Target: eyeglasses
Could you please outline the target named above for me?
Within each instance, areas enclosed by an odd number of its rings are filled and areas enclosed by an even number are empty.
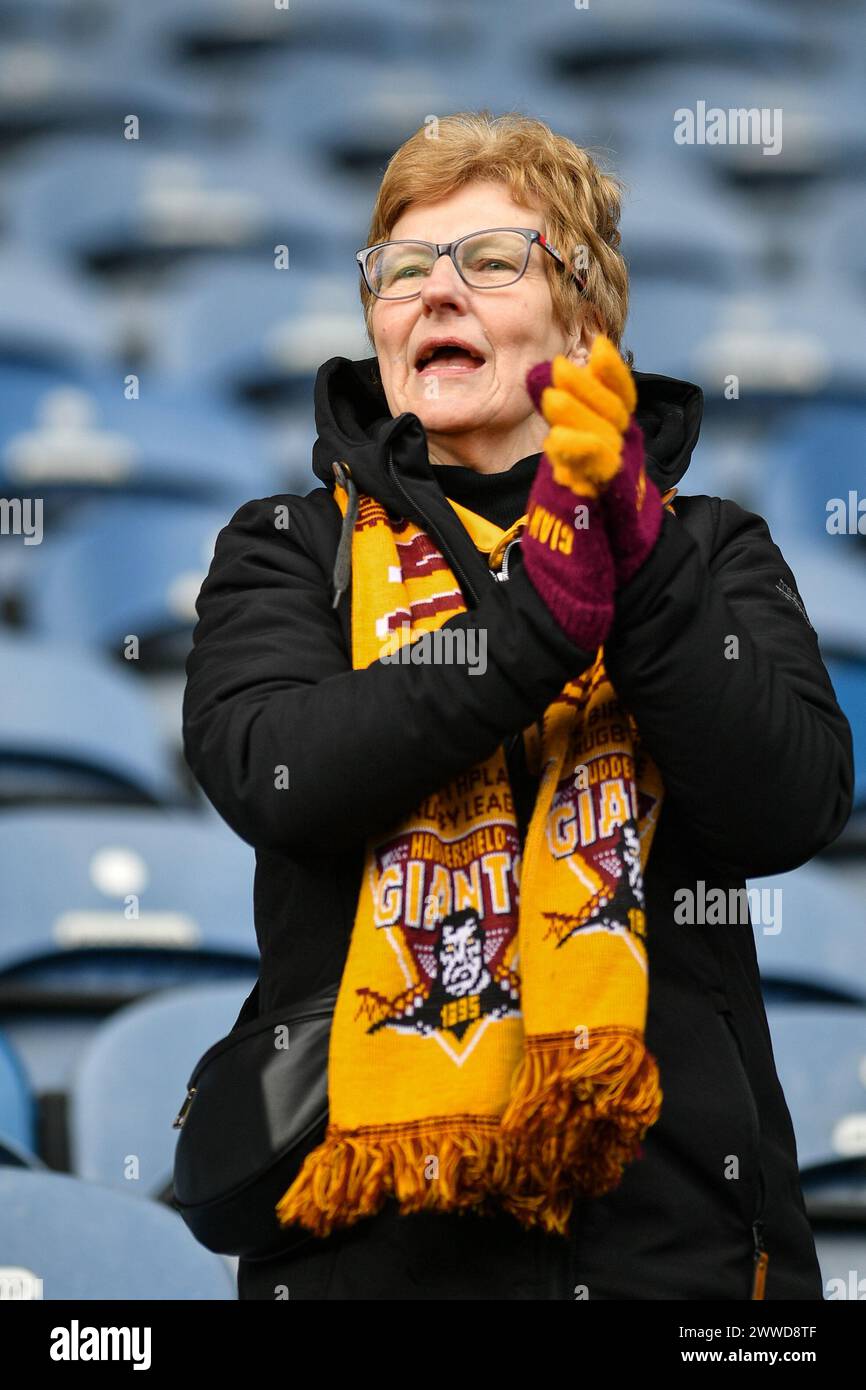
[[[466,235],[449,243],[440,244],[412,239],[389,241],[359,250],[355,254],[367,287],[374,296],[388,300],[408,300],[418,296],[420,289],[407,288],[430,274],[437,259],[444,254],[449,255],[458,273],[466,284],[475,289],[499,288],[515,283],[525,272],[533,244],[537,244],[568,270],[563,256],[536,230],[524,228],[493,228]],[[571,272],[583,292],[587,277]]]

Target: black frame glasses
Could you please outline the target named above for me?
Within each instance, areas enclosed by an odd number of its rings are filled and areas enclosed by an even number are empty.
[[[487,290],[503,288],[517,282],[526,271],[533,244],[537,244],[572,275],[582,294],[586,284],[586,274],[577,274],[569,268],[562,254],[548,242],[544,235],[535,229],[518,227],[483,228],[449,242],[440,244],[412,238],[400,238],[360,249],[354,254],[364,280],[370,293],[386,302],[400,302],[418,297],[420,289],[405,295],[381,295],[372,284],[368,268],[369,259],[372,254],[389,245],[407,243],[425,247],[434,253],[434,260],[447,253],[461,279],[472,289]],[[526,242],[526,252],[524,262],[518,273],[512,279],[496,285],[474,285],[467,279],[460,267],[455,252],[464,242],[494,232],[516,232],[522,234]]]

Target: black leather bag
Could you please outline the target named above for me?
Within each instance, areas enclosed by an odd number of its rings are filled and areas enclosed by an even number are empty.
[[[315,1238],[304,1227],[279,1225],[275,1205],[297,1175],[306,1156],[323,1141],[328,1118],[327,1072],[330,1029],[338,990],[334,986],[291,1006],[257,1017],[258,983],[245,1003],[231,1032],[202,1055],[189,1079],[186,1098],[173,1125],[180,1129],[174,1160],[173,1203],[197,1240],[212,1251],[255,1260],[289,1252]]]

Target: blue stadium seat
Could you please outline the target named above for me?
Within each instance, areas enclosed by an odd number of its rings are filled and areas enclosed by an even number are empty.
[[[160,1198],[172,1180],[174,1151],[179,1131],[171,1127],[186,1094],[186,1083],[198,1059],[231,1029],[250,990],[244,985],[225,985],[166,991],[117,1012],[100,1027],[79,1061],[70,1087],[70,1142],[72,1171],[80,1176],[146,1198]],[[130,1178],[127,1155],[134,1154],[139,1166],[134,1180]]]
[[[40,35],[40,42],[26,41],[19,55],[13,43],[7,42],[5,58],[16,66],[16,82],[5,84],[0,94],[0,139],[7,150],[17,144],[61,133],[65,135],[105,129],[116,130],[121,139],[125,114],[135,113],[148,137],[154,140],[178,132],[188,136],[198,125],[206,128],[211,104],[207,95],[172,73],[149,70],[141,61],[141,54],[127,54],[125,63],[116,51],[111,62],[99,62],[98,49],[69,44],[53,28]]]
[[[46,643],[17,635],[0,637],[0,666],[7,675],[0,687],[0,803],[69,800],[184,805],[190,799],[155,724],[146,695],[138,688],[133,674],[68,644]]]
[[[663,372],[697,382],[704,389],[706,413],[761,413],[774,406],[790,407],[808,399],[829,398],[861,400],[866,383],[866,309],[848,297],[840,299],[838,277],[825,270],[806,285],[772,287],[760,279],[743,283],[736,295],[719,293],[701,286],[681,285],[673,279],[634,280],[624,343],[634,349],[638,368]],[[726,394],[733,381],[739,392],[734,412]]]
[[[739,422],[735,416],[731,426],[714,429],[710,426],[702,430],[686,474],[679,486],[683,495],[703,495],[733,500],[746,509],[760,512],[760,498],[755,483],[765,466],[768,455],[765,443],[758,432],[749,429],[746,421]],[[736,428],[740,422],[744,428]]]
[[[794,576],[804,607],[817,634],[823,655],[828,658],[853,659],[852,675],[856,675],[856,662],[866,660],[866,567],[842,537],[838,538],[836,548],[799,543],[779,525],[771,508],[757,505],[756,509],[767,520],[773,540],[777,544]]]
[[[843,882],[827,864],[810,863],[789,873],[749,880],[746,887],[758,894],[752,919],[763,990],[768,1001],[789,1000],[835,1001],[866,1004],[866,904],[860,891]]]
[[[866,404],[821,402],[792,409],[773,440],[773,454],[763,479],[762,499],[763,515],[772,516],[781,535],[795,537],[799,543],[824,547],[824,560],[841,552],[854,552],[866,570],[866,467]],[[827,529],[841,510],[832,500],[844,502],[843,532],[837,535]],[[863,514],[849,508],[849,491],[858,492]]]
[[[861,178],[854,183],[839,181],[829,184],[817,183],[807,197],[801,198],[797,217],[792,222],[786,238],[795,254],[791,272],[797,277],[804,279],[814,273],[814,247],[821,246],[823,260],[837,268],[841,283],[847,283],[852,293],[861,297],[866,293],[866,189]],[[863,105],[862,92],[858,92],[858,111]],[[862,74],[857,79],[862,89]]]
[[[243,974],[258,958],[251,906],[255,852],[224,825],[183,812],[143,809],[51,808],[4,812],[0,817],[0,878],[4,886],[4,909],[0,923],[0,979],[54,988],[71,998],[76,991],[92,997],[127,989],[134,993],[205,977],[207,959]],[[50,874],[44,871],[45,848],[50,845]]]
[[[75,31],[76,12],[79,0],[0,0],[0,20],[4,35],[19,38],[26,36],[44,37],[47,25],[64,36]]]
[[[127,18],[128,32],[133,39],[149,31],[158,33],[160,48],[176,69],[185,63],[198,71],[209,68],[249,75],[254,82],[259,63],[270,55],[316,67],[318,59],[336,50],[359,56],[381,54],[392,61],[430,52],[441,43],[448,53],[448,27],[437,10],[411,9],[392,0],[381,0],[360,7],[349,0],[318,0],[314,7],[238,5],[236,0],[188,0],[182,10],[164,0],[156,0],[138,15]],[[454,26],[462,36],[465,27],[455,20]]]
[[[14,1161],[22,1163],[26,1155],[34,1157],[37,1143],[35,1103],[27,1074],[17,1053],[5,1033],[0,1032],[0,1165]]]
[[[186,388],[182,393],[145,377],[139,399],[126,399],[119,375],[102,374],[61,384],[35,374],[7,376],[0,364],[0,484],[6,496],[39,496],[55,516],[58,508],[89,497],[120,495],[134,497],[150,496],[203,501],[227,510],[226,520],[243,501],[278,490],[279,475],[260,430],[210,396]]]
[[[213,555],[216,536],[228,519],[220,509],[169,500],[120,498],[77,508],[65,533],[47,535],[20,579],[20,599],[28,630],[42,639],[81,643],[117,657],[122,654],[126,637],[135,634],[140,644],[138,661],[130,663],[133,670],[157,667],[183,670],[197,616],[195,603]]]
[[[825,661],[839,704],[850,723],[853,739],[855,774],[855,806],[861,809],[866,805],[866,666],[859,662],[832,658]]]
[[[0,251],[0,367],[80,374],[83,367],[94,369],[108,363],[111,345],[109,319],[104,305],[84,280],[66,268],[63,258],[48,259],[26,246],[7,243]]]
[[[866,1008],[837,1004],[781,1004],[767,1009],[776,1067],[794,1125],[802,1187],[811,1213],[842,1206],[853,1208],[866,1221]]]
[[[22,1062],[34,1093],[65,1092],[77,1057],[113,1009],[156,990],[212,982],[239,982],[250,988],[257,974],[258,956],[252,909],[254,852],[216,817],[156,811],[45,808],[0,814],[0,877],[4,883],[4,911],[0,919],[0,1021]],[[51,873],[44,872],[46,854],[50,854]]]
[[[657,277],[669,283],[673,269],[678,282],[735,289],[745,279],[758,273],[761,244],[760,229],[749,215],[735,208],[704,173],[684,178],[682,165],[670,155],[650,157],[641,149],[634,156],[616,159],[615,171],[629,186],[623,197],[620,225],[623,252],[628,263],[630,277],[641,285]]]
[[[262,143],[283,142],[287,128],[319,167],[318,179],[327,190],[340,175],[343,188],[337,207],[347,202],[355,217],[360,247],[384,167],[397,147],[420,127],[431,131],[430,119],[452,112],[483,107],[501,109],[522,104],[527,94],[516,85],[513,63],[505,72],[493,62],[488,25],[477,50],[464,43],[450,60],[432,63],[420,53],[396,67],[383,49],[372,53],[334,49],[311,62],[287,68],[284,62],[262,67],[251,101],[251,112]],[[456,38],[462,26],[438,24],[437,48],[453,33]],[[408,12],[404,6],[393,27],[407,33],[404,22]],[[328,102],[321,102],[322,91],[328,91]]]
[[[222,262],[189,274],[178,292],[160,366],[167,373],[177,373],[186,383],[250,405],[275,403],[292,409],[302,401],[309,416],[312,412],[312,389],[318,367],[331,356],[364,357],[372,355],[365,336],[359,295],[357,267],[350,262],[319,277],[293,277],[290,269],[281,276],[271,267]]]
[[[769,215],[778,219],[778,197],[783,192],[791,197],[784,213],[796,223],[798,201],[817,191],[828,192],[848,179],[854,187],[861,183],[866,147],[863,126],[862,72],[853,71],[843,63],[828,63],[822,73],[799,64],[785,70],[784,60],[775,64],[773,74],[752,65],[733,72],[710,55],[706,67],[692,68],[678,80],[676,106],[697,110],[698,99],[706,104],[703,109],[742,110],[783,114],[762,117],[766,123],[762,131],[754,116],[751,139],[733,138],[729,125],[725,130],[728,138],[717,144],[706,143],[680,147],[689,157],[713,172],[725,188],[763,205]],[[803,266],[808,278],[816,267],[815,244],[804,248]],[[780,247],[787,244],[788,229],[782,229]],[[660,94],[666,73],[663,69],[658,75]],[[832,42],[825,42],[825,55],[832,53]],[[830,259],[823,254],[819,259],[825,267]],[[764,155],[763,142],[774,152]]]
[[[730,299],[716,287],[677,282],[654,277],[649,279],[635,279],[630,288],[629,311],[622,345],[634,351],[634,368],[643,371],[668,374],[702,384],[696,370],[699,350],[706,338],[723,319]]]
[[[125,142],[113,137],[52,141],[9,180],[13,234],[25,245],[42,247],[69,260],[76,268],[104,278],[122,274],[129,280],[151,284],[190,259],[201,263],[206,256],[244,255],[271,261],[275,244],[289,244],[294,268],[301,274],[331,263],[335,237],[349,210],[326,194],[300,145],[297,154],[257,146],[219,150],[188,142],[182,153],[148,145],[132,159]]]
[[[22,1168],[32,1170],[48,1170],[48,1166],[30,1149],[16,1141],[6,1139],[0,1133],[0,1167],[7,1167]]]
[[[819,1215],[813,1212],[811,1221],[822,1279],[824,1300],[834,1301],[854,1299],[863,1300],[866,1295],[866,1231],[849,1219],[849,1229],[840,1229],[835,1221],[831,1227],[822,1222]]]
[[[625,88],[632,82],[636,86],[661,65],[687,65],[688,72],[710,62],[736,70],[746,66],[759,66],[763,58],[773,60],[778,67],[806,53],[805,36],[788,17],[756,9],[748,0],[712,0],[690,13],[686,24],[678,0],[653,0],[653,4],[627,3],[612,11],[593,7],[571,16],[571,24],[564,23],[562,14],[528,11],[522,8],[513,16],[514,30],[500,34],[501,44],[531,62],[534,50],[543,60],[542,75]]]
[[[21,1278],[32,1291],[18,1295],[49,1300],[232,1300],[237,1298],[236,1284],[225,1261],[196,1242],[177,1213],[162,1204],[142,1202],[103,1186],[63,1174],[0,1167],[0,1249],[5,1283]]]

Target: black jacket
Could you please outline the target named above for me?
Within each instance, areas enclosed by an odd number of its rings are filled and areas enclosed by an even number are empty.
[[[649,1299],[750,1298],[755,1231],[769,1253],[766,1298],[822,1298],[819,1270],[802,1200],[791,1120],[776,1074],[750,923],[678,925],[676,891],[742,888],[747,878],[793,870],[836,839],[850,816],[853,794],[853,742],[789,569],[760,517],[713,496],[677,496],[653,554],[617,597],[615,622],[605,645],[606,667],[662,774],[666,793],[646,876],[650,989],[646,1042],[658,1061],[664,1100],[660,1116],[614,1194],[577,1203],[570,1242],[525,1231],[511,1218],[477,1229],[459,1217],[375,1217],[319,1243],[309,1266],[331,1259],[329,1297],[364,1297],[397,1263],[405,1297],[571,1297]],[[515,545],[506,582],[496,582],[453,511],[428,461],[424,430],[414,413],[390,418],[372,360],[330,359],[316,381],[315,491],[249,501],[223,527],[199,600],[184,701],[185,758],[217,811],[258,852],[254,895],[262,1013],[340,979],[358,896],[365,840],[502,743],[509,749],[564,685],[594,659],[564,637],[534,591]],[[332,607],[334,565],[343,522],[332,493],[332,460],[347,461],[357,488],[430,531],[461,584],[468,610],[447,624],[487,628],[487,670],[480,676],[459,665],[382,664],[351,670],[348,592]],[[636,371],[649,474],[663,490],[681,482],[697,439],[703,405],[699,387]]]

